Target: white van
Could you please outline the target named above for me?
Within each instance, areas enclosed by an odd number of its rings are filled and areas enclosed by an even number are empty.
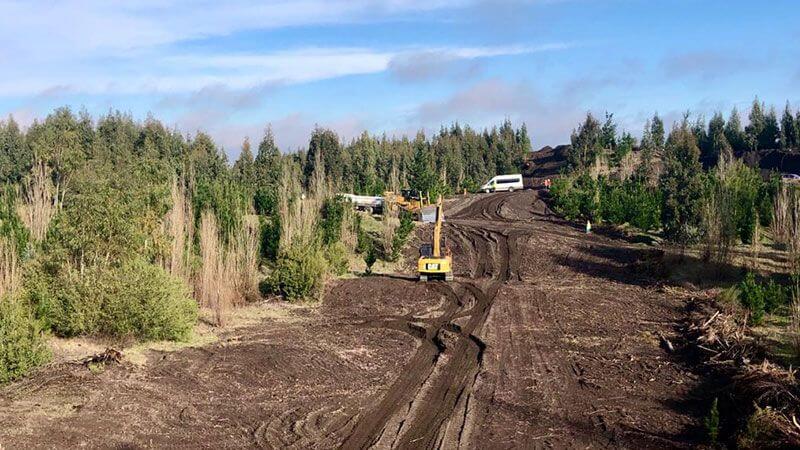
[[[481,187],[480,190],[486,193],[493,192],[498,192],[505,191],[512,192],[515,190],[520,190],[524,189],[522,174],[513,174],[511,175],[498,175],[494,177]]]

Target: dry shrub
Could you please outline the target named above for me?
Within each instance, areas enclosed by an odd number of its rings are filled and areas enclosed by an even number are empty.
[[[322,205],[328,195],[328,190],[325,181],[325,176],[320,155],[318,153],[316,167],[308,191],[304,192],[300,183],[301,175],[297,167],[287,162],[282,172],[282,188],[279,193],[278,207],[281,220],[281,237],[279,251],[287,251],[292,245],[315,245],[316,231]]]
[[[791,212],[793,200],[789,187],[784,184],[782,184],[775,196],[773,207],[773,217],[772,226],[773,236],[776,241],[785,244],[789,241],[791,224]]]
[[[623,157],[619,164],[619,170],[618,175],[620,180],[627,180],[634,174],[639,163],[636,153],[631,151]]]
[[[589,173],[593,180],[597,180],[601,176],[608,176],[611,172],[611,168],[605,155],[598,155],[593,164],[589,168]]]
[[[793,284],[791,288],[791,302],[789,306],[789,334],[791,347],[795,357],[800,357],[800,276],[795,275]]]
[[[345,208],[342,220],[340,242],[348,249],[355,249],[358,244],[358,234],[359,226],[356,212],[351,208]]]
[[[194,218],[191,202],[188,197],[184,182],[176,177],[173,181],[171,188],[171,207],[163,223],[164,231],[171,239],[169,252],[162,265],[168,273],[189,283],[192,274],[191,265],[191,248],[194,237]]]
[[[392,255],[396,232],[399,225],[399,208],[390,208],[384,207],[383,216],[381,226],[381,242],[383,247],[384,255]]]
[[[258,296],[258,285],[260,278],[258,269],[259,253],[259,242],[260,230],[258,216],[248,215],[243,218],[242,225],[235,235],[226,259],[233,262],[233,267],[235,271],[234,280],[239,297],[249,301],[255,300]]]
[[[800,197],[797,193],[797,189],[783,182],[775,198],[773,208],[773,215],[772,230],[775,241],[785,246],[789,254],[792,271],[797,273],[800,268],[798,266],[800,255]]]
[[[32,238],[36,241],[42,241],[46,234],[50,223],[57,211],[57,202],[52,191],[51,172],[44,161],[37,161],[21,190],[22,201],[18,205],[18,214],[31,233]]]
[[[0,299],[17,291],[20,287],[21,283],[20,270],[16,247],[10,239],[6,237],[0,237]]]
[[[209,211],[204,211],[201,217],[200,236],[201,269],[196,281],[196,292],[201,306],[209,308],[213,311],[215,324],[219,326],[224,325],[227,310],[236,303],[236,291],[233,264],[228,264],[226,253],[221,241],[216,219],[213,213]]]

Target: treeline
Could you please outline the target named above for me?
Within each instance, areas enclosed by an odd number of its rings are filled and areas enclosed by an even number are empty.
[[[443,127],[428,140],[421,131],[414,139],[369,136],[366,132],[345,146],[331,130],[318,129],[313,132],[307,151],[298,153],[298,157],[304,161],[303,174],[306,180],[316,167],[315,158],[318,153],[322,154],[322,162],[329,181],[342,190],[364,194],[379,194],[387,190],[396,190],[400,187],[409,187],[425,192],[446,194],[464,189],[473,190],[496,174],[517,171],[532,148],[525,124],[515,129],[508,120],[498,127],[479,132],[469,127],[455,124],[448,128]]]
[[[222,149],[205,133],[186,136],[151,117],[140,123],[116,111],[95,120],[86,113],[60,108],[23,131],[12,118],[0,123],[0,343],[0,383],[19,377],[49,357],[41,336],[107,335],[124,339],[187,339],[199,315],[208,314],[211,321],[222,325],[228,308],[265,295],[277,294],[292,300],[320,298],[325,278],[346,272],[354,255],[365,260],[368,270],[377,259],[395,260],[414,225],[409,217],[392,213],[383,219],[378,230],[362,227],[361,218],[334,196],[343,191],[372,194],[409,187],[436,195],[475,187],[498,172],[515,171],[531,147],[525,127],[515,128],[508,122],[481,132],[456,124],[427,139],[422,132],[412,139],[362,135],[346,144],[331,130],[315,128],[306,149],[291,154],[279,151],[269,128],[254,149],[245,139],[239,158],[231,165]]]
[[[700,154],[699,158],[706,169],[715,166],[722,157],[741,157],[749,152],[777,149],[787,151],[800,149],[800,110],[793,112],[791,106],[787,101],[780,119],[774,106],[768,107],[756,98],[753,102],[748,115],[748,125],[743,125],[738,109],[734,107],[726,120],[721,112],[716,112],[707,124],[705,117],[701,115],[691,121],[688,113],[684,116],[685,127],[693,135]],[[637,142],[628,132],[618,133],[617,126],[613,119],[613,114],[606,113],[605,119],[602,123],[591,115],[574,131],[571,140],[574,151],[570,154],[570,161],[573,167],[591,165],[599,155],[606,154],[611,163],[618,163],[635,147],[641,150],[643,163],[652,164],[652,160],[663,156],[667,136],[663,121],[657,114],[645,124],[641,141]]]
[[[646,231],[661,231],[666,239],[685,244],[706,241],[710,252],[715,249],[723,253],[736,241],[751,243],[759,226],[766,227],[772,224],[774,198],[780,187],[779,173],[764,179],[757,169],[745,164],[752,152],[769,149],[797,150],[800,145],[800,111],[794,114],[788,102],[780,121],[774,108],[768,108],[756,98],[749,114],[749,123],[744,127],[735,107],[726,120],[718,111],[707,124],[702,116],[692,120],[689,113],[668,132],[657,114],[645,124],[641,140],[634,139],[630,133],[619,131],[611,113],[602,122],[589,114],[571,135],[572,146],[568,155],[570,166],[569,175],[556,181],[553,190],[557,208],[570,217],[621,224],[626,223]]]

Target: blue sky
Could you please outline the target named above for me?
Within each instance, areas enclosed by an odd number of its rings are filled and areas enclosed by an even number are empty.
[[[315,123],[335,129],[346,140],[365,130],[407,135],[457,121],[481,128],[507,119],[527,124],[536,147],[565,142],[586,111],[614,113],[622,127],[638,135],[646,118],[657,111],[670,122],[687,110],[709,117],[716,109],[728,113],[734,105],[746,110],[755,96],[782,109],[786,100],[800,108],[800,6],[796,0],[746,1],[724,0],[387,0],[270,0],[264,1],[114,0],[0,1],[0,113],[13,115],[23,126],[63,105],[86,109],[95,116],[116,108],[143,120],[149,113],[186,133],[206,130],[235,158],[245,135],[257,142],[268,124],[284,150],[304,146]]]

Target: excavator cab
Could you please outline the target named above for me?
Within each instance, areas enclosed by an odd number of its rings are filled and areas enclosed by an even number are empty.
[[[441,196],[439,197],[436,207],[436,213],[433,240],[432,244],[423,244],[420,248],[420,257],[418,261],[419,281],[427,281],[433,279],[439,279],[447,281],[453,281],[452,262],[452,256],[447,248],[442,251],[441,240],[442,242],[441,232],[443,220],[443,208]]]

